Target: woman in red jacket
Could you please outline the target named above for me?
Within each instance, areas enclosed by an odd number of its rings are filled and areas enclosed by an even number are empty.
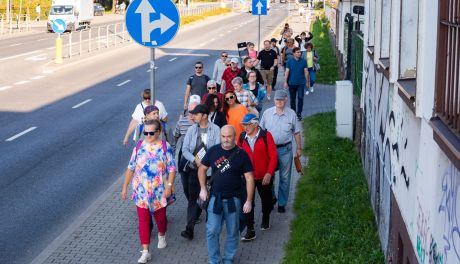
[[[273,178],[277,165],[278,158],[275,144],[271,133],[259,127],[259,119],[253,114],[246,114],[241,122],[245,130],[240,136],[238,140],[238,146],[240,147],[247,153],[251,160],[254,170],[255,185],[262,202],[262,212],[263,214],[261,226],[261,230],[268,230],[270,226],[269,222],[270,218],[270,214],[273,209],[273,197],[272,192]],[[256,237],[254,225],[254,209],[249,213],[245,214],[245,217],[247,228],[246,234],[242,237],[241,241],[253,241]],[[254,199],[253,201],[253,209],[254,207]]]

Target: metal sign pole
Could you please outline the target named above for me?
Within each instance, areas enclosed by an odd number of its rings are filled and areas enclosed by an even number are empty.
[[[155,103],[155,48],[151,48],[150,51],[151,58],[150,59],[150,82],[151,100],[151,105],[154,105]]]
[[[258,18],[258,52],[260,52],[260,28],[261,20],[261,16],[259,13]]]

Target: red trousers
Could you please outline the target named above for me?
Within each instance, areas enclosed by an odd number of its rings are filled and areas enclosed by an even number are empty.
[[[150,239],[152,228],[153,228],[151,218],[151,214],[149,209],[141,208],[136,206],[138,215],[139,225],[138,225],[141,244],[150,244]],[[166,208],[162,208],[154,212],[154,217],[159,233],[166,233],[167,227]]]

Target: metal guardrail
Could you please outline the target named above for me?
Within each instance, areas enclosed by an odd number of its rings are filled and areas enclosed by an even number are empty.
[[[179,9],[180,16],[189,16],[200,15],[206,12],[215,10],[223,7],[227,7],[227,5],[226,4],[218,3],[208,3],[210,4],[206,4],[200,5],[187,7],[185,6],[178,6],[178,11]]]
[[[85,30],[75,31],[63,36],[64,43],[63,56],[65,58],[72,58],[72,57],[90,53],[94,51],[100,51],[100,50],[118,46],[124,43],[130,42],[132,41],[126,29],[124,21],[119,23],[112,24],[96,27],[91,27]]]
[[[25,14],[14,14],[10,16],[9,20],[6,19],[6,15],[4,14],[0,14],[0,36],[6,34],[14,34],[12,33],[27,31],[31,29],[30,16],[31,15]]]

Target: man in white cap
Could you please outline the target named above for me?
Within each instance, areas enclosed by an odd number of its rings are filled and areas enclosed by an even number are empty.
[[[285,90],[276,90],[274,98],[275,105],[264,112],[260,122],[260,127],[269,131],[272,135],[277,148],[279,175],[278,202],[278,213],[285,213],[285,208],[288,201],[290,187],[293,156],[293,146],[292,141],[294,137],[296,145],[296,156],[298,157],[302,154],[302,150],[300,130],[300,125],[297,120],[296,113],[291,108],[286,107],[288,94]]]
[[[220,92],[223,94],[228,91],[234,91],[234,88],[232,84],[232,80],[240,73],[240,69],[238,67],[238,59],[236,58],[232,58],[230,67],[224,70],[222,77],[222,84]]]

